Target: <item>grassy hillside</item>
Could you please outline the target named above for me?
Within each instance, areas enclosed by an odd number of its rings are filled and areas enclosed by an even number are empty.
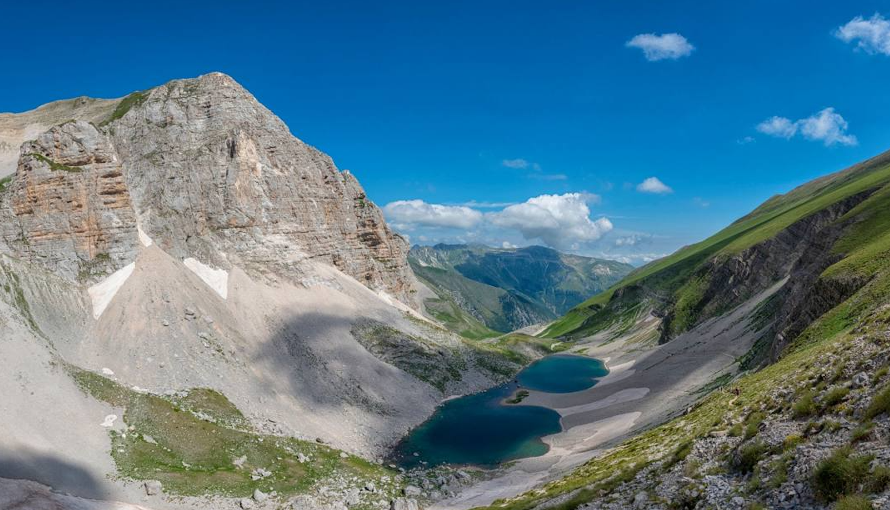
[[[416,275],[436,293],[439,298],[428,300],[426,304],[429,312],[451,329],[471,338],[490,336],[492,332],[508,332],[533,324],[551,320],[592,294],[602,291],[632,270],[631,266],[618,262],[560,253],[554,250],[536,246],[517,249],[504,249],[475,245],[439,245],[432,247],[414,247],[409,254],[409,260]]]
[[[772,198],[750,213],[704,241],[683,248],[671,255],[638,269],[610,289],[581,303],[551,325],[543,334],[548,337],[578,336],[599,331],[627,319],[629,303],[638,303],[642,300],[638,293],[643,292],[653,307],[679,313],[679,328],[689,327],[701,319],[696,313],[695,306],[708,282],[706,272],[702,271],[707,264],[715,265],[751,247],[770,239],[796,222],[830,206],[861,193],[874,192],[885,187],[890,180],[890,154],[886,153],[856,166],[803,185],[786,194]],[[634,294],[629,300],[624,297],[627,293]],[[865,209],[860,209],[853,215],[863,213]]]

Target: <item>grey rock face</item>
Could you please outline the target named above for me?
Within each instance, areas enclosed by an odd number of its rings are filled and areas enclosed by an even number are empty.
[[[135,214],[130,199],[122,164],[108,138],[88,122],[76,121],[54,127],[22,146],[16,175],[8,192],[3,194],[0,210],[0,237],[11,253],[22,259],[40,263],[71,280],[86,279],[131,262],[138,243]]]
[[[305,283],[314,277],[300,263],[308,259],[328,262],[372,289],[384,291],[413,305],[413,277],[406,261],[408,246],[404,239],[389,230],[379,209],[368,199],[358,181],[348,172],[340,172],[326,155],[293,137],[285,124],[229,77],[217,72],[194,79],[180,80],[126,98],[102,128],[81,120],[54,127],[23,146],[14,178],[8,190],[0,194],[0,246],[20,257],[40,263],[70,279],[93,280],[134,260],[137,249],[137,224],[163,249],[177,258],[193,257],[223,269],[236,264],[254,276]]]

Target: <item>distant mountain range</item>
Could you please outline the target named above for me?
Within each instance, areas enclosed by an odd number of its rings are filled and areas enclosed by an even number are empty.
[[[496,248],[480,245],[450,245],[440,244],[433,246],[414,246],[409,253],[409,262],[415,274],[434,292],[436,296],[426,298],[424,303],[428,312],[452,330],[471,338],[490,336],[549,321],[563,314],[584,300],[608,288],[633,270],[631,265],[614,261],[561,253],[555,250],[539,246],[512,249]]]

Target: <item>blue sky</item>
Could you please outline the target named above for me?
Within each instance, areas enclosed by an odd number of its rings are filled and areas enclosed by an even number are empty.
[[[548,244],[563,249],[641,262],[710,235],[770,196],[889,149],[890,24],[874,14],[890,15],[890,5],[878,2],[754,2],[595,2],[591,1],[375,2],[155,2],[129,5],[89,2],[4,5],[3,64],[0,74],[0,111],[23,111],[52,100],[76,96],[117,97],[174,79],[218,70],[232,75],[286,122],[295,135],[331,155],[340,168],[354,171],[371,197],[414,242],[477,241],[493,244]]]

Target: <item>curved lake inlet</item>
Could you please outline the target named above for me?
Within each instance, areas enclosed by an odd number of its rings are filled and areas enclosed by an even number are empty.
[[[517,375],[516,381],[498,386],[483,392],[446,401],[436,411],[431,418],[416,428],[397,446],[394,456],[402,467],[411,468],[425,461],[428,465],[449,464],[465,464],[493,466],[509,460],[544,455],[549,448],[540,438],[561,431],[560,416],[556,411],[542,407],[509,404],[504,402],[522,388],[553,393],[563,393],[583,390],[595,385],[599,377],[605,376],[609,372],[601,361],[593,358],[571,355],[553,355],[535,362]]]
[[[549,356],[533,363],[518,374],[517,378],[520,386],[527,389],[551,393],[566,393],[580,391],[594,386],[598,378],[603,377],[608,374],[608,370],[603,362],[597,359],[582,356],[561,354]]]

